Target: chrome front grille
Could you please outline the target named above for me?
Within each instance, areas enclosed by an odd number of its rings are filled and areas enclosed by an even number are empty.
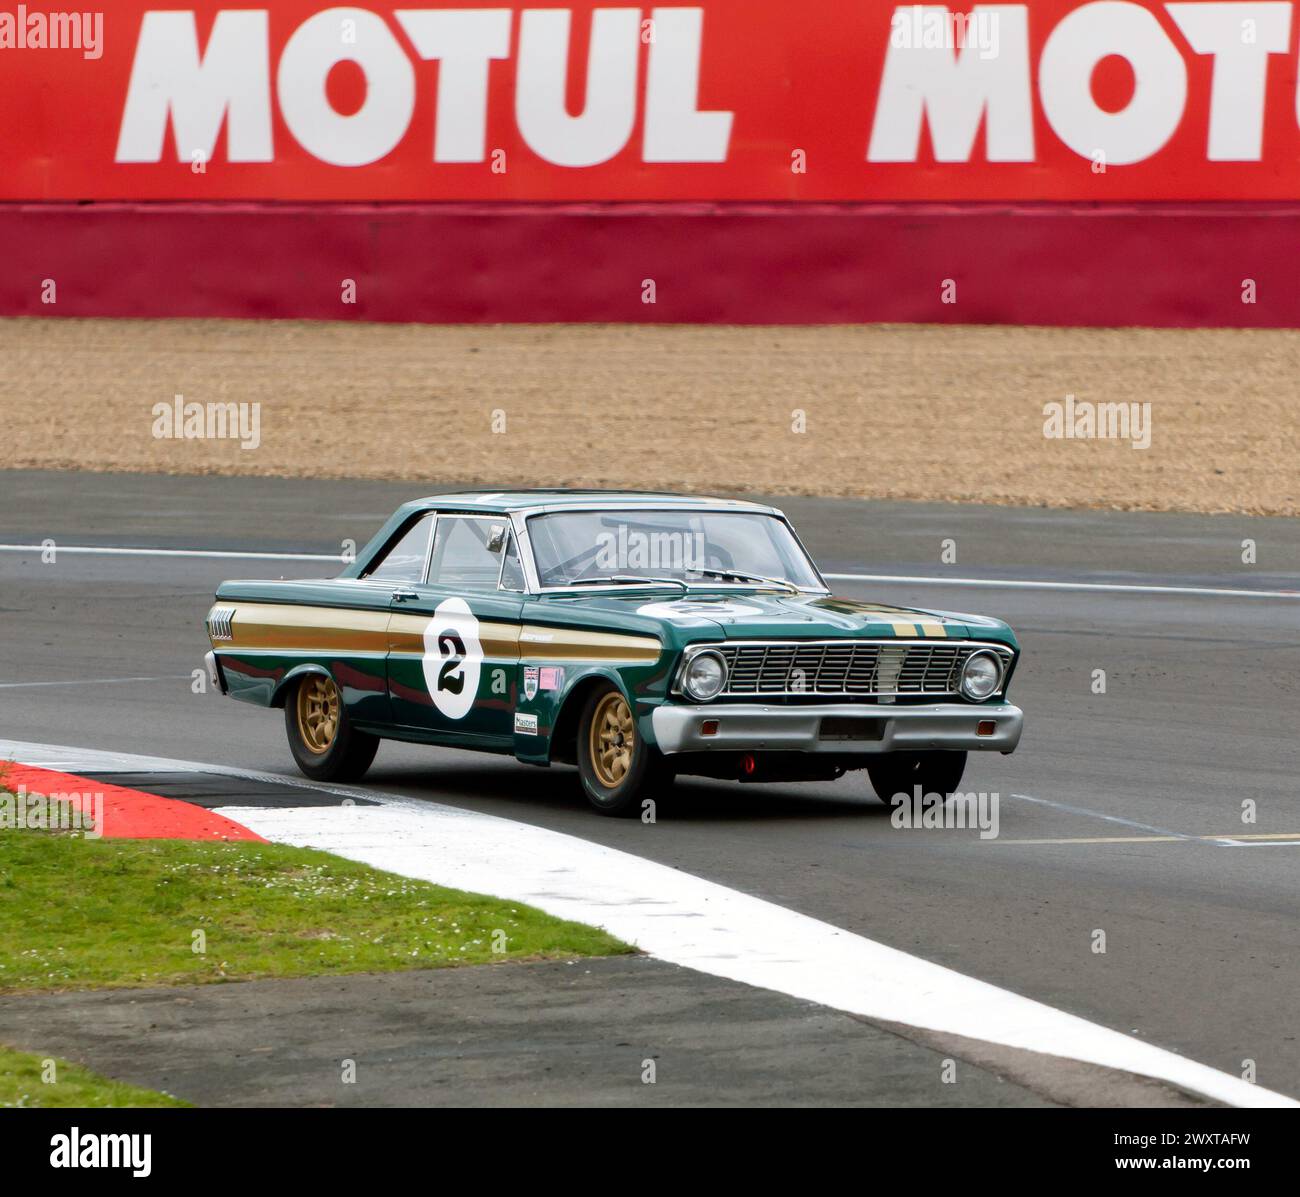
[[[729,673],[723,694],[732,696],[957,695],[961,670],[970,654],[981,648],[997,651],[1006,668],[1013,655],[1005,646],[964,641],[841,641],[823,642],[744,642],[707,646],[722,655]]]

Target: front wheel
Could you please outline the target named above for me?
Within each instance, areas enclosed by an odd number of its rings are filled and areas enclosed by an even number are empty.
[[[967,758],[966,751],[930,751],[926,752],[901,752],[885,753],[873,758],[867,765],[867,771],[877,797],[889,805],[897,794],[903,794],[911,799],[915,787],[920,786],[922,795],[934,793],[946,797],[956,790],[963,776]]]
[[[672,780],[671,768],[661,753],[638,734],[631,707],[622,692],[611,683],[594,691],[585,704],[578,731],[577,755],[582,787],[592,807],[602,814],[619,817],[633,816],[639,811],[640,803]]]
[[[348,781],[360,779],[372,763],[378,747],[379,738],[353,728],[335,681],[325,674],[307,674],[298,680],[285,702],[286,733],[292,754],[300,771],[309,778],[321,781]]]

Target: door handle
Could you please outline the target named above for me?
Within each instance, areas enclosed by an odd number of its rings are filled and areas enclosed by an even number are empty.
[[[399,589],[392,592],[392,599],[399,602],[409,600],[416,600],[419,596],[414,590],[403,590]]]

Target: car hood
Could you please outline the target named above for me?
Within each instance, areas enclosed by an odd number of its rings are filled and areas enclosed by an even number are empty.
[[[796,639],[978,638],[1015,643],[1007,625],[998,620],[975,615],[891,605],[864,600],[833,596],[728,590],[676,596],[650,596],[646,594],[590,595],[570,601],[587,609],[655,619],[680,630],[688,640],[700,635],[733,639]]]

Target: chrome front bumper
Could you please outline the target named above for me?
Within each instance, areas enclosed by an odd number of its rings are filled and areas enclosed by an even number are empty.
[[[860,704],[790,705],[734,704],[659,705],[651,715],[657,745],[665,754],[723,751],[784,751],[839,754],[937,750],[959,750],[1011,752],[1018,746],[1023,726],[1023,711],[1008,703],[978,705],[959,703],[869,706]],[[717,721],[716,733],[706,736],[703,725]],[[994,724],[989,734],[978,734],[980,723]]]

